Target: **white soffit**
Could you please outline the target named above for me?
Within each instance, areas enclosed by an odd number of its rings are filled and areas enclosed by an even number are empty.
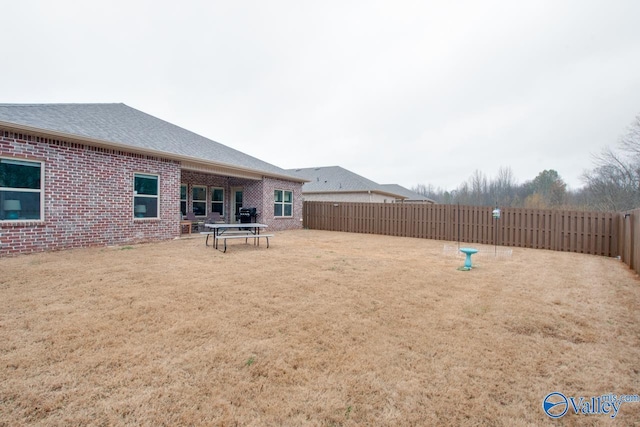
[[[254,173],[221,166],[208,165],[185,161],[181,161],[181,167],[182,169],[210,174],[256,180],[260,180],[263,178],[262,174]]]

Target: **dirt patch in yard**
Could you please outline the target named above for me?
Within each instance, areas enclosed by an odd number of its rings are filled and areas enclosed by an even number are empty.
[[[481,248],[472,271],[458,271],[464,260],[442,249],[453,242],[302,230],[276,233],[269,249],[231,240],[226,254],[205,246],[203,237],[116,248],[94,248],[0,259],[0,426],[33,425],[253,425],[257,426],[556,425],[541,409],[546,394],[556,391],[575,398],[640,393],[640,280],[617,259],[538,250],[514,249],[510,256],[492,257],[485,254],[494,248]],[[639,425],[640,402],[623,402],[616,417],[617,425]],[[562,419],[563,425],[599,425],[609,421],[609,415],[576,415],[571,408]]]

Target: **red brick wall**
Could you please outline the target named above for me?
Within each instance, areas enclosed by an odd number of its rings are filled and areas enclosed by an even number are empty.
[[[302,184],[293,182],[268,178],[263,178],[263,181],[253,181],[245,180],[243,187],[243,198],[245,207],[256,207],[258,215],[257,221],[269,225],[268,231],[278,231],[302,228],[302,196],[301,194]],[[294,195],[293,218],[278,218],[274,217],[274,189],[292,191]]]
[[[106,149],[30,135],[18,134],[0,128],[0,156],[40,161],[44,162],[44,220],[12,223],[0,222],[0,256],[96,245],[117,245],[173,238],[179,234],[179,200],[180,166],[178,162]],[[133,219],[133,179],[134,173],[159,174],[160,188],[160,202],[159,219]]]
[[[263,190],[264,198],[262,202],[262,210],[265,213],[262,220],[269,225],[269,230],[277,230],[302,229],[302,211],[303,207],[302,192],[302,184],[294,182],[265,178],[263,181]],[[293,210],[291,218],[278,218],[274,217],[274,190],[293,191]]]

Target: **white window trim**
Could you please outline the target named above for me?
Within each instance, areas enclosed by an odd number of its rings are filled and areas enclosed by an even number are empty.
[[[40,190],[30,189],[19,189],[12,187],[0,187],[0,191],[9,191],[32,192],[40,192],[40,219],[8,219],[0,220],[1,223],[13,223],[36,222],[45,222],[45,211],[44,207],[45,201],[44,195],[45,183],[45,165],[44,161],[30,159],[26,159],[10,157],[0,157],[2,159],[10,161],[37,163],[40,165]]]
[[[225,191],[223,187],[217,187],[213,186],[209,188],[210,191],[209,196],[210,196],[208,208],[209,212],[213,212],[212,205],[215,203],[221,203],[222,205],[222,214],[221,214],[224,218],[225,206]],[[214,192],[214,190],[221,190],[222,192],[222,201],[215,201],[215,202],[212,200]]]
[[[181,183],[180,186],[180,198],[179,203],[180,201],[180,208],[182,202],[185,202],[185,216],[188,211],[188,202],[189,188],[188,184]],[[185,199],[182,199],[182,195],[181,192],[183,185],[185,188]],[[181,214],[182,216],[182,211]]]
[[[282,202],[276,202],[274,196],[274,206],[279,203],[282,207],[282,211],[283,215],[277,216],[274,215],[274,218],[293,218],[294,214],[294,208],[293,210],[294,205],[293,200],[294,192],[291,190],[277,189],[277,188],[273,190],[276,191],[280,191],[283,193],[282,196],[283,201]],[[285,200],[284,193],[285,193],[287,192],[291,193],[291,197],[292,201],[289,203],[284,201]],[[291,205],[291,215],[284,215],[285,209],[284,210],[285,205]]]
[[[191,202],[192,212],[193,210],[193,204],[197,202],[198,203],[204,203],[205,207],[205,211],[204,215],[196,215],[197,217],[201,217],[203,218],[207,216],[208,212],[208,202],[209,204],[208,195],[208,189],[206,185],[192,185],[191,190],[191,195],[192,199]],[[197,189],[195,188],[200,188],[204,189],[205,195],[203,200],[199,199],[197,199],[197,200],[193,198],[193,189]]]
[[[152,173],[144,172],[133,172],[132,187],[133,194],[132,201],[132,213],[134,221],[141,221],[156,220],[160,219],[160,175]],[[147,217],[139,218],[135,216],[135,198],[136,196],[152,198],[156,199],[156,207],[157,217]],[[144,194],[138,195],[135,189],[135,181],[136,175],[153,176],[157,178],[157,195],[148,195]]]

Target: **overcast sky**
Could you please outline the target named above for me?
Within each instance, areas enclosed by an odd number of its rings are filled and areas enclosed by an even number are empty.
[[[420,183],[452,190],[478,169],[493,178],[501,167],[511,167],[519,184],[532,179],[544,169],[556,169],[572,189],[581,186],[580,174],[593,167],[592,155],[616,141],[640,110],[640,0],[514,1],[188,1],[70,1],[0,0],[2,20],[0,82],[0,103],[67,103],[120,102],[284,168],[338,165],[382,184],[397,183],[409,188]]]

